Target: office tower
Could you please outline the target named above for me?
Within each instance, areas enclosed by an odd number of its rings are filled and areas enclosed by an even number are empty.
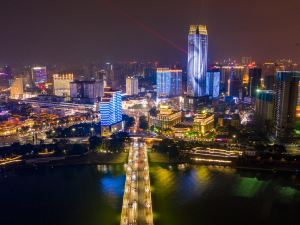
[[[40,84],[46,83],[47,81],[47,71],[46,67],[35,67],[31,68],[31,74],[33,83],[37,86]]]
[[[225,91],[226,92],[230,92],[230,90],[228,88],[230,84],[228,82],[229,80],[234,82],[231,83],[240,83],[240,86],[242,86],[243,80],[246,74],[248,73],[247,68],[248,67],[240,66],[222,66],[220,69],[221,75],[220,79],[220,83],[221,89]]]
[[[182,70],[177,69],[163,68],[157,68],[157,98],[181,96],[182,92]]]
[[[104,90],[104,95],[99,103],[100,122],[101,126],[101,133],[103,136],[107,136],[113,133],[123,129],[122,122],[122,102],[121,91],[114,90],[107,86]]]
[[[256,103],[255,112],[255,121],[257,125],[258,130],[262,131],[263,132],[267,131],[271,131],[273,121],[274,105],[274,92],[271,90],[262,90],[258,89],[257,91],[256,89],[256,98],[255,105]]]
[[[103,69],[100,69],[102,70],[96,72],[96,80],[98,80],[102,82],[103,82],[103,87],[104,87],[108,86],[107,81],[108,83],[109,72],[107,70]]]
[[[72,74],[54,74],[53,77],[53,85],[54,95],[59,96],[70,96],[70,84],[73,80],[74,75]]]
[[[283,140],[287,141],[291,136],[292,131],[295,126],[296,113],[296,109],[298,97],[298,88],[300,77],[300,72],[293,72],[281,71],[277,72],[276,79],[275,98],[274,105],[274,121],[275,137],[279,140]]]
[[[261,80],[262,70],[261,68],[253,67],[254,68],[249,68],[249,75],[248,92],[248,96],[251,97],[255,97],[256,95],[256,90],[262,88],[262,84]]]
[[[242,81],[238,79],[233,78],[228,80],[228,96],[236,97],[237,98],[241,98],[242,96]]]
[[[126,94],[129,95],[138,95],[139,93],[138,84],[139,86],[138,82],[138,78],[133,76],[130,76],[126,78]]]
[[[72,99],[73,97],[73,101],[83,103],[94,103],[98,101],[103,95],[103,83],[100,81],[79,81],[77,80],[70,83],[70,94]]]
[[[191,25],[190,28],[188,38],[188,70],[187,87],[187,91],[188,95],[195,97],[199,97],[207,95],[206,88],[206,76],[207,68],[208,46],[208,34],[206,26],[202,25]]]
[[[11,87],[10,94],[10,98],[13,99],[22,99],[24,94],[24,87],[23,78],[21,77],[16,77],[14,80],[14,81]]]
[[[277,70],[276,67],[275,63],[271,62],[264,62],[262,66],[262,76],[264,83],[264,87],[268,90],[275,90],[276,71]]]
[[[220,91],[220,71],[218,70],[209,70],[207,73],[207,83],[206,88],[207,86],[207,91],[208,95],[213,96],[211,97],[215,98],[219,97]]]
[[[181,96],[182,94],[182,70],[176,69],[172,69],[170,70],[171,76],[171,87],[170,96]]]
[[[171,91],[171,76],[169,68],[157,68],[157,97],[160,98],[164,97],[168,97]]]

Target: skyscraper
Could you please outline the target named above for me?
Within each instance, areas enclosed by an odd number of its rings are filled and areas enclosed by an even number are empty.
[[[167,97],[173,97],[180,96],[182,93],[182,70],[177,69],[163,68],[157,68],[157,96],[158,98]]]
[[[47,71],[46,67],[34,67],[31,69],[32,81],[38,86],[40,84],[45,83],[47,80]]]
[[[93,103],[97,102],[99,98],[103,96],[103,83],[104,82],[92,80],[94,81],[79,81],[77,80],[70,83],[70,95],[73,100],[73,101],[83,103]]]
[[[257,91],[256,89],[256,98],[255,105],[256,103],[255,112],[255,119],[257,126],[258,130],[265,132],[266,131],[271,131],[271,126],[273,122],[274,106],[274,92],[271,90],[262,90],[258,89]]]
[[[176,69],[172,69],[170,70],[171,76],[171,87],[170,96],[181,96],[182,94],[182,70]]]
[[[262,69],[260,68],[254,67],[249,69],[249,78],[248,89],[248,93],[249,97],[255,97],[256,95],[256,90],[262,87],[261,77],[262,73]]]
[[[101,99],[99,107],[100,108],[101,124],[103,126],[110,126],[114,124],[122,121],[122,102],[121,91],[114,90],[109,87],[106,87],[104,91],[104,95]]]
[[[208,95],[212,96],[213,98],[217,98],[219,96],[220,92],[220,71],[218,70],[209,70],[207,73],[207,78],[206,82],[207,82],[206,88],[207,86],[207,91]]]
[[[188,38],[188,70],[187,87],[187,91],[188,95],[195,97],[199,97],[207,95],[206,82],[207,63],[208,51],[208,34],[206,26],[202,25],[191,25],[190,28]]]
[[[24,87],[23,78],[21,77],[16,77],[11,87],[10,92],[10,98],[13,99],[22,99],[23,97],[24,91]]]
[[[296,113],[296,109],[298,96],[298,88],[300,77],[300,72],[294,72],[280,71],[282,72],[277,72],[276,79],[275,97],[274,106],[274,123],[275,137],[281,140],[287,140],[291,137],[290,135],[295,126]]]
[[[126,78],[126,94],[129,95],[138,95],[139,92],[138,87],[138,78],[133,76],[130,76]]]
[[[70,96],[70,84],[73,80],[74,75],[72,74],[54,74],[53,77],[53,85],[54,95],[59,96]]]

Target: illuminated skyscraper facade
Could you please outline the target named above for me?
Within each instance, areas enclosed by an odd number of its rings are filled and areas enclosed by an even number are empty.
[[[182,70],[177,69],[161,68],[157,68],[157,98],[181,96],[182,92]]]
[[[120,123],[122,120],[122,102],[121,91],[112,90],[111,88],[107,87],[106,87],[104,91],[104,95],[101,99],[101,102],[99,103],[100,113],[101,126],[111,126],[115,124]]]
[[[188,39],[188,72],[187,89],[188,95],[195,97],[199,97],[207,95],[206,80],[207,65],[208,49],[208,34],[206,26],[202,25],[191,25],[190,27]]]
[[[206,85],[207,90],[207,94],[215,98],[219,97],[220,89],[220,76],[221,74],[219,70],[210,70],[207,72],[207,76],[206,80],[207,84]]]

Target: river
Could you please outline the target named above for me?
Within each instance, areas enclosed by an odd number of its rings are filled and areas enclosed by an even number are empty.
[[[271,175],[255,173],[239,173],[235,169],[213,166],[196,166],[185,169],[172,168],[167,166],[157,165],[151,165],[150,170],[155,225],[253,225],[269,225],[273,224],[290,225],[300,224],[299,212],[300,208],[300,194],[299,181],[296,177],[288,176]],[[0,175],[0,225],[115,225],[119,224],[125,178],[122,164],[111,166],[86,166],[47,168],[12,173]]]

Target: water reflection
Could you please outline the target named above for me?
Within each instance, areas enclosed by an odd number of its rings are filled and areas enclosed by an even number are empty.
[[[251,198],[255,197],[257,194],[262,192],[265,191],[268,186],[269,182],[265,181],[261,181],[254,177],[255,178],[242,177],[238,176],[237,181],[235,187],[235,194],[240,197]]]
[[[121,198],[122,200],[124,186],[125,180],[125,176],[123,175],[119,175],[121,176],[113,176],[115,177],[107,176],[103,177],[99,182],[100,182],[101,189],[103,193],[107,199],[110,205],[115,208],[119,208],[117,202],[118,204]]]
[[[281,223],[288,217],[290,222],[296,219],[298,214],[293,208],[300,208],[300,191],[291,184],[300,181],[296,179],[283,178],[271,175],[265,175],[252,173],[244,175],[229,167],[215,166],[196,166],[188,167],[184,170],[180,168],[156,165],[152,167],[150,171],[152,184],[154,190],[152,193],[156,225],[193,225],[238,224],[263,224],[270,225]],[[282,210],[282,208],[290,209],[284,214],[275,212]],[[245,222],[246,217],[248,218]]]
[[[72,225],[93,225],[97,224],[110,225],[115,225],[119,224],[120,211],[122,204],[123,189],[125,178],[123,171],[122,165],[114,165],[112,166],[83,166],[73,167],[43,168],[36,170],[21,171],[5,178],[0,178],[0,196],[1,202],[0,206],[1,216],[1,225],[51,225],[55,224]]]

